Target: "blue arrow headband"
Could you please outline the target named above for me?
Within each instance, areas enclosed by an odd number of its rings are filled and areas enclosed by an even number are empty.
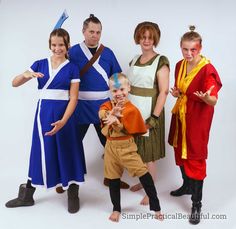
[[[57,29],[61,28],[61,27],[65,20],[69,17],[65,9],[64,11],[56,24],[54,28],[54,30]]]

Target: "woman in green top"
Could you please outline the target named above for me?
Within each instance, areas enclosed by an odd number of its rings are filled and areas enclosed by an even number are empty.
[[[151,22],[143,22],[138,24],[134,33],[134,39],[136,44],[140,45],[142,51],[141,55],[135,56],[131,62],[129,70],[127,74],[131,84],[131,90],[129,98],[130,100],[140,111],[148,129],[148,133],[142,136],[136,137],[136,142],[138,146],[138,152],[141,156],[143,161],[147,164],[148,169],[153,178],[156,182],[157,170],[156,161],[165,156],[165,131],[164,110],[164,106],[168,94],[169,86],[169,63],[168,58],[157,53],[154,49],[159,43],[161,33],[158,24]],[[139,183],[131,187],[131,191],[139,191],[143,186]],[[147,195],[142,199],[141,204],[145,205],[150,204]]]

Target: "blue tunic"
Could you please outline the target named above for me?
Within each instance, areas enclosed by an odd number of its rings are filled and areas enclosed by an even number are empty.
[[[34,124],[30,159],[29,172],[28,176],[31,181],[33,186],[40,185],[50,188],[61,185],[66,189],[69,184],[83,182],[86,169],[82,141],[78,133],[75,115],[73,114],[62,129],[52,136],[45,136],[45,133],[52,129],[51,123],[60,120],[63,116],[69,101],[69,91],[71,82],[79,82],[79,76],[78,67],[67,60],[54,70],[51,67],[50,59],[43,59],[35,62],[31,67],[32,70],[36,72],[40,72],[44,74],[44,78],[38,78],[38,88],[40,92],[40,97],[37,106]]]
[[[96,124],[100,123],[98,112],[101,104],[110,99],[109,98],[109,94],[108,79],[113,73],[121,72],[121,68],[113,52],[109,48],[105,47],[102,52],[100,56],[97,60],[81,78],[80,86],[79,99],[77,107],[75,112],[78,119],[79,124]],[[82,69],[87,62],[91,59],[92,55],[87,47],[83,41],[81,44],[74,45],[69,51],[70,61],[78,65],[80,70]]]

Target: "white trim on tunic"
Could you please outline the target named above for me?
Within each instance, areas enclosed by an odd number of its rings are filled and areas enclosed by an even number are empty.
[[[46,98],[47,91],[48,89],[47,88],[53,80],[57,74],[61,69],[63,67],[70,61],[68,60],[59,65],[57,69],[52,69],[50,56],[48,59],[47,57],[48,63],[49,78],[48,80],[44,86],[40,91],[40,95],[41,97],[39,100],[37,118],[37,124],[39,137],[40,141],[41,151],[42,171],[42,174],[44,186],[48,187],[47,186],[47,176],[46,165],[45,154],[44,141],[42,131],[42,127],[40,119],[41,103],[43,101],[41,100]],[[56,88],[55,91],[57,91]],[[52,88],[51,90],[53,90]]]
[[[106,72],[99,63],[100,55],[97,60],[94,62],[92,66],[96,69],[96,70],[102,77],[105,81],[108,86],[109,86],[107,73]],[[83,42],[79,44],[81,48],[81,49],[89,61],[92,57],[92,55],[89,49],[85,44],[85,42]],[[99,45],[100,47],[100,44]]]
[[[40,88],[39,93],[39,99],[56,100],[67,100],[68,102],[69,98],[69,90],[50,89],[46,89],[42,91]]]
[[[110,96],[110,92],[108,91],[79,91],[79,99],[82,100],[101,100],[106,99]]]

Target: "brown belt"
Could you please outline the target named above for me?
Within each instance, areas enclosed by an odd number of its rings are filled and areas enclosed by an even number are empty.
[[[127,140],[131,138],[133,138],[133,136],[131,135],[127,135],[127,136],[113,137],[107,137],[108,140]]]
[[[144,88],[133,86],[131,86],[131,89],[130,94],[136,95],[139,96],[148,97],[152,97],[156,95],[157,93],[156,89],[152,88]]]

